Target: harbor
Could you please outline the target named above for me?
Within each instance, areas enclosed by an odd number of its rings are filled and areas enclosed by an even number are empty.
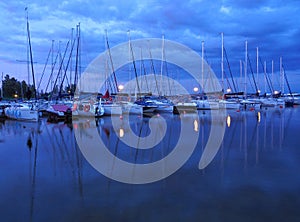
[[[0,4],[2,26],[0,38],[0,160],[1,164],[0,195],[1,221],[10,222],[143,221],[148,222],[183,221],[266,222],[298,221],[300,217],[299,175],[300,161],[299,138],[300,119],[299,16],[299,4],[292,1],[193,1],[105,1],[100,3],[95,1],[61,1],[41,2],[33,0],[29,2],[13,0]]]
[[[2,217],[3,221],[99,221],[122,220],[165,221],[165,219],[182,220],[189,218],[189,220],[236,220],[262,221],[267,220],[280,221],[284,218],[290,221],[296,220],[299,216],[299,198],[295,195],[300,185],[300,178],[297,170],[299,166],[299,156],[297,131],[300,121],[298,108],[287,108],[256,111],[245,111],[237,112],[229,109],[225,114],[217,114],[221,117],[215,122],[211,122],[211,111],[200,111],[180,115],[172,114],[161,114],[169,127],[162,141],[152,149],[144,150],[131,148],[119,139],[126,137],[129,129],[125,127],[125,119],[118,116],[104,116],[95,120],[85,119],[86,122],[69,124],[61,122],[57,123],[47,123],[47,118],[40,118],[37,122],[5,120],[0,123],[0,156],[2,165],[1,172],[2,178],[0,186]],[[100,137],[111,153],[131,163],[143,164],[159,160],[171,152],[180,134],[179,126],[181,119],[187,119],[190,126],[199,137],[195,150],[186,163],[174,174],[158,182],[140,185],[119,183],[100,174],[86,160],[76,142],[74,131],[96,128]],[[212,124],[224,125],[226,129],[223,142],[212,162],[203,170],[199,170],[198,165],[204,150]],[[149,135],[149,117],[136,116],[130,120],[129,127],[139,136]],[[119,127],[116,131],[112,125],[112,121],[116,121]]]

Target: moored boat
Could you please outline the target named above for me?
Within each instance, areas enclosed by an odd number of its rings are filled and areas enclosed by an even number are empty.
[[[197,112],[197,107],[196,103],[192,102],[180,102],[175,105],[174,104],[173,113],[175,114],[179,114],[192,113]]]
[[[64,121],[66,122],[71,121],[72,117],[72,112],[71,107],[65,104],[50,104],[48,108],[46,109],[48,116],[47,122],[53,122]]]
[[[100,117],[104,115],[104,109],[100,102],[86,101],[81,101],[79,102],[74,102],[72,110],[72,114],[73,116],[84,117]]]
[[[39,117],[39,112],[35,104],[31,103],[14,103],[16,104],[11,104],[11,106],[4,109],[5,114],[7,118],[18,120],[37,121],[38,121]]]

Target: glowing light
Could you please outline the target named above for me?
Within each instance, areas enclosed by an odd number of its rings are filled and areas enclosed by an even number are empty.
[[[194,120],[194,131],[197,132],[198,132],[199,128],[199,125],[197,120]]]
[[[261,93],[261,89],[260,91],[258,88],[257,93]]]
[[[275,94],[279,94],[279,91],[275,90],[274,93]]]
[[[124,129],[120,128],[119,133],[119,135],[121,138],[124,137]]]
[[[18,94],[14,94],[14,98],[18,98]]]
[[[259,111],[257,114],[257,119],[259,123],[261,120],[261,113]]]
[[[198,87],[194,87],[193,90],[194,92],[198,92],[199,90],[199,88]]]
[[[229,87],[226,91],[227,91],[228,94],[229,92],[230,94],[231,90]]]
[[[124,85],[119,85],[118,87],[119,91],[122,91],[124,89]]]
[[[228,128],[230,127],[231,123],[231,118],[229,114],[226,119],[226,121]]]

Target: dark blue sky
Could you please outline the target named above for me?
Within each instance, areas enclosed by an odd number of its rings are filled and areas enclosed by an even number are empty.
[[[258,47],[262,60],[267,62],[268,70],[271,71],[271,61],[274,60],[275,72],[279,71],[279,57],[282,56],[286,72],[291,80],[293,87],[297,86],[299,82],[300,58],[299,54],[300,48],[299,40],[300,36],[299,24],[300,18],[300,5],[298,0],[254,0],[250,1],[224,0],[196,0],[184,1],[180,0],[160,1],[115,1],[81,0],[63,1],[59,0],[47,1],[43,0],[19,1],[0,2],[0,17],[2,25],[0,31],[0,71],[14,75],[19,79],[27,79],[27,65],[20,61],[26,61],[26,22],[24,8],[28,7],[34,59],[37,79],[40,75],[53,39],[57,49],[59,40],[63,49],[71,35],[71,28],[75,27],[80,21],[82,38],[82,66],[87,66],[89,62],[105,49],[104,35],[107,28],[111,47],[129,40],[126,33],[130,29],[131,39],[148,38],[161,38],[163,33],[166,39],[176,41],[189,47],[201,54],[201,42],[205,41],[206,58],[217,75],[220,76],[221,47],[221,31],[225,37],[225,46],[233,73],[238,77],[240,60],[244,60],[244,49],[245,41],[248,41],[248,51],[254,70],[256,59],[256,47]],[[225,64],[225,72],[229,73],[228,68]]]

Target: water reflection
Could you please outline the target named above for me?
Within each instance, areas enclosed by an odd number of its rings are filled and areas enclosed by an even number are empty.
[[[212,221],[218,215],[231,221],[240,221],[249,217],[256,221],[265,218],[273,219],[287,212],[293,212],[286,217],[290,221],[300,216],[298,212],[300,199],[296,193],[300,186],[300,178],[298,171],[300,165],[299,138],[298,133],[300,122],[299,109],[285,109],[280,110],[227,112],[213,122],[209,111],[187,116],[169,115],[164,116],[167,128],[166,134],[153,149],[138,149],[129,146],[121,140],[129,135],[130,130],[140,137],[145,139],[151,133],[150,118],[137,117],[129,119],[129,123],[125,125],[126,118],[115,117],[116,125],[112,126],[110,117],[105,117],[96,121],[92,119],[70,125],[62,124],[49,124],[43,119],[36,123],[22,122],[7,120],[0,123],[0,149],[1,173],[0,188],[2,216],[3,221],[97,221],[120,220],[147,221],[184,220],[199,221],[197,220]],[[186,120],[192,132],[199,135],[198,143],[192,155],[183,167],[174,174],[162,181],[140,186],[118,183],[101,175],[86,161],[78,148],[73,131],[80,128],[85,136],[91,136],[89,129],[94,128],[113,155],[128,162],[142,164],[157,161],[170,154],[176,145],[180,132],[181,117]],[[226,127],[224,139],[210,163],[202,170],[198,169],[199,161],[203,155],[212,124]],[[259,205],[261,213],[252,218],[253,210]],[[136,140],[134,146],[141,147],[141,141]],[[155,139],[161,137],[152,132]],[[160,212],[154,214],[150,209]],[[189,135],[185,135],[187,140]]]

